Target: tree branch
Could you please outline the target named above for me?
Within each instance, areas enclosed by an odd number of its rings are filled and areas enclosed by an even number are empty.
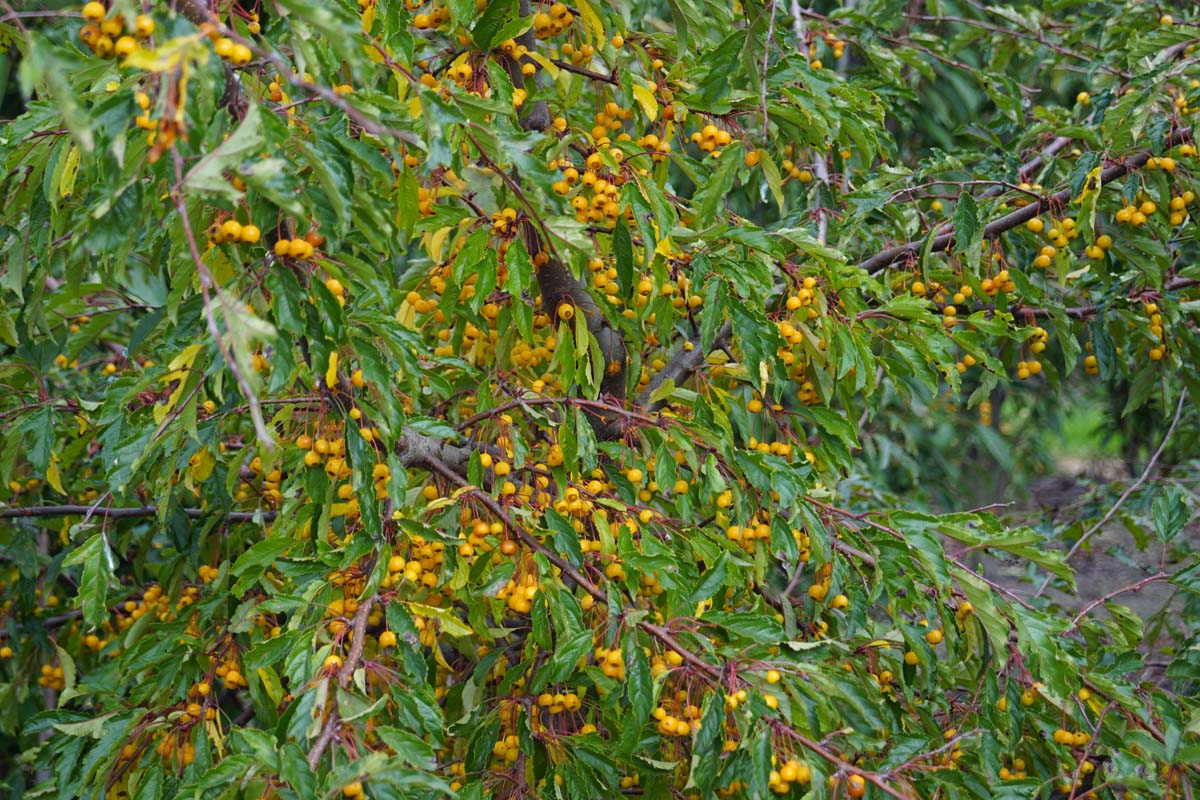
[[[983,234],[984,239],[993,239],[1035,217],[1044,210],[1059,208],[1069,204],[1073,198],[1072,189],[1068,187],[1035,203],[1031,203],[993,221],[985,226]],[[917,257],[924,246],[924,240],[912,242],[886,249],[859,263],[858,267],[871,274],[877,274],[896,262]],[[1143,166],[1153,154],[1151,150],[1147,149],[1103,170],[1100,181],[1102,187]],[[955,243],[952,231],[938,236],[932,241],[931,252],[941,252],[948,250]],[[1163,143],[1164,148],[1173,147],[1187,140],[1191,132],[1190,128],[1184,128],[1170,135]]]
[[[126,507],[107,508],[99,510],[90,505],[65,504],[57,505],[26,507],[17,507],[0,509],[0,519],[44,518],[94,514],[106,519],[122,519],[155,517],[159,512],[159,506]],[[260,521],[267,522],[273,521],[279,513],[271,510],[257,510],[252,512],[229,512],[222,517],[232,523],[243,523]],[[220,514],[215,509],[183,508],[181,510],[190,518],[194,519]]]
[[[731,323],[726,322],[715,337],[711,350],[703,350],[700,333],[692,337],[678,349],[667,364],[651,380],[648,386],[638,397],[638,404],[644,408],[647,413],[659,410],[668,403],[663,398],[653,402],[650,399],[659,388],[669,380],[676,386],[682,385],[703,363],[711,351],[727,347],[731,339],[732,330]]]
[[[235,121],[239,121],[243,119],[248,109],[248,103],[241,82],[232,64],[225,60],[223,64],[224,72],[224,91],[220,104],[228,110]],[[176,7],[180,14],[197,26],[214,23],[215,17],[205,0],[178,0]]]
[[[353,639],[350,650],[338,674],[339,682],[344,685],[354,673],[362,659],[366,636],[366,629],[371,612],[378,599],[378,594],[372,594],[360,603],[353,619]],[[369,574],[374,564],[374,557],[371,558],[371,566],[364,571]]]

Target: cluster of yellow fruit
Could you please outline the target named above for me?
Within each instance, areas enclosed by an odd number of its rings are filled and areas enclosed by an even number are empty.
[[[552,334],[541,337],[541,343],[520,341],[514,344],[509,354],[509,359],[514,367],[523,368],[536,368],[551,361],[556,348],[556,337]],[[545,373],[538,380],[542,387],[534,390],[540,393],[548,393],[548,388],[560,385],[556,375]],[[469,349],[468,345],[473,344],[475,336],[468,337],[474,326],[469,325],[464,331],[464,349]],[[535,317],[535,329],[548,327],[548,319],[544,317],[547,321],[539,326]]]
[[[403,581],[410,583],[420,582],[421,577],[425,575],[425,569],[418,560],[406,561],[402,555],[393,555],[388,561],[388,574],[379,585],[385,589],[396,587]]]
[[[807,593],[810,598],[817,602],[823,601],[827,594],[831,584],[832,572],[832,563],[825,563],[818,567],[815,574],[815,580],[808,588]]]
[[[241,66],[247,64],[253,57],[253,53],[249,46],[226,37],[218,37],[214,43],[214,51],[219,57],[235,66]]]
[[[657,571],[650,574],[642,576],[639,581],[637,589],[639,597],[649,599],[662,594],[665,590],[659,580],[659,576]]]
[[[163,592],[161,585],[152,582],[144,592],[140,600],[127,599],[116,613],[116,630],[125,630],[144,615],[151,614],[161,621],[170,621],[176,618],[177,613],[194,603],[199,597],[199,587],[189,585],[181,590],[180,597],[173,608],[169,597]]]
[[[249,480],[242,480],[233,498],[238,502],[259,498],[271,505],[277,505],[282,499],[282,494],[280,489],[283,476],[281,471],[277,468],[264,473],[261,460],[256,455],[247,466],[250,472]],[[196,454],[191,458],[196,460],[200,454]]]
[[[1148,351],[1149,358],[1153,361],[1161,361],[1166,354],[1166,344],[1164,338],[1163,318],[1156,303],[1146,303],[1142,308],[1150,323],[1149,333],[1158,343]]]
[[[586,158],[586,171],[581,175],[576,167],[568,161],[559,160],[556,165],[563,170],[563,179],[554,183],[555,191],[563,195],[570,194],[573,188],[579,189],[569,201],[578,222],[611,227],[622,212],[619,200],[620,188],[625,179],[619,174],[601,173],[604,166],[599,153],[593,153]],[[631,214],[631,209],[626,207],[626,218]],[[621,151],[611,150],[614,155]]]
[[[651,656],[651,673],[654,678],[658,676],[682,665],[683,661],[681,654],[674,650],[668,650],[661,654],[655,654]]]
[[[575,17],[565,4],[560,2],[554,2],[547,11],[540,11],[534,15],[532,24],[536,37],[540,40],[545,40],[561,34],[569,27]]]
[[[128,56],[138,48],[138,39],[146,40],[155,32],[155,21],[148,15],[137,15],[128,35],[126,31],[126,21],[123,15],[118,14],[106,19],[108,10],[103,3],[93,0],[82,7],[82,14],[86,21],[79,34],[80,40],[101,58]]]
[[[59,691],[65,689],[65,680],[63,667],[45,664],[41,666],[40,673],[38,680],[38,685],[44,688]]]
[[[986,427],[990,427],[993,423],[993,407],[990,400],[984,400],[979,403],[979,420],[980,424]]]
[[[98,652],[106,646],[107,642],[108,641],[93,633],[89,633],[83,637],[83,644],[90,650],[94,652]]]
[[[409,557],[403,569],[405,579],[413,583],[418,582],[431,590],[436,589],[439,581],[438,576],[443,565],[445,545],[441,542],[430,541],[420,536],[413,536],[410,541]],[[394,562],[395,556],[389,563],[389,571]]]
[[[746,526],[733,525],[726,528],[726,537],[737,544],[748,552],[753,552],[758,541],[769,541],[771,537],[771,525],[765,522],[758,522],[753,518]]]
[[[324,462],[326,472],[332,477],[339,480],[343,480],[350,476],[350,470],[345,460],[346,446],[344,438],[338,435],[331,439],[327,439],[323,436],[316,439],[307,434],[302,434],[296,438],[296,445],[300,450],[305,450],[304,460],[305,466],[314,467],[320,465]]]
[[[681,738],[689,736],[700,728],[701,709],[697,705],[687,703],[688,696],[686,692],[680,690],[671,701],[666,701],[654,709],[653,716],[657,723],[657,729],[661,735]],[[666,707],[669,703],[675,713],[669,713]]]
[[[817,299],[817,279],[810,276],[804,278],[801,283],[801,287],[793,294],[789,295],[785,302],[785,306],[788,311],[796,311],[802,308],[810,308]],[[811,310],[807,316],[811,319],[817,316],[815,310]]]
[[[280,239],[275,242],[273,249],[275,255],[282,258],[286,257],[299,260],[309,260],[314,254],[316,246],[310,240],[307,236],[302,238]]]
[[[779,768],[770,770],[768,781],[768,786],[773,793],[782,795],[791,792],[793,784],[807,785],[811,782],[812,776],[811,768],[794,758],[790,758],[778,767],[778,760],[776,756],[772,756],[772,766]]]
[[[734,141],[731,134],[726,129],[720,129],[715,125],[711,123],[705,125],[699,130],[692,133],[689,140],[698,146],[703,152],[708,153],[714,158],[719,158],[721,154],[720,148],[726,147]]]
[[[578,711],[583,704],[580,695],[574,692],[565,693],[541,693],[537,699],[537,705],[552,715]],[[586,691],[581,688],[581,692]]]
[[[199,702],[186,702],[180,711],[178,716],[174,718],[175,723],[180,726],[193,724],[203,720],[214,720],[216,717],[216,709],[210,706],[206,707]]]
[[[1122,224],[1128,224],[1134,227],[1139,227],[1145,224],[1150,216],[1158,210],[1157,204],[1153,200],[1146,199],[1137,204],[1131,204],[1123,207],[1116,212],[1115,217],[1116,222]]]
[[[493,550],[492,537],[501,537],[504,533],[504,525],[497,521],[489,523],[486,519],[472,518],[469,510],[463,509],[463,529],[458,533],[458,538],[465,541],[458,548],[459,555],[470,558],[477,552],[489,552]],[[493,553],[493,563],[499,564],[503,556],[511,556],[517,552],[517,546],[514,540],[504,538],[501,542],[498,551]]]
[[[1016,371],[1016,377],[1020,380],[1026,380],[1041,373],[1043,366],[1039,360],[1035,359],[1031,359],[1027,361],[1023,360],[1017,362]]]
[[[510,207],[505,207],[491,215],[491,219],[492,229],[495,234],[503,236],[515,231],[515,223],[519,213],[514,209]]]
[[[339,637],[349,629],[349,620],[358,611],[359,603],[355,596],[345,596],[331,600],[326,606],[324,616],[330,620],[327,627],[331,634]]]
[[[342,787],[342,795],[347,798],[361,798],[365,796],[365,790],[362,781],[354,781],[347,784]]]
[[[506,602],[509,609],[518,615],[532,611],[533,601],[539,591],[537,575],[530,571],[517,578],[511,579],[497,592],[497,598]]]
[[[583,492],[579,487],[572,485],[567,487],[559,498],[553,501],[554,510],[561,514],[574,518],[579,521],[591,518],[595,507],[592,499],[610,487],[604,482],[594,478],[588,484],[583,485]]]
[[[41,484],[40,478],[29,478],[23,482],[16,479],[9,480],[8,487],[14,496],[18,495],[24,492],[31,492],[37,489]],[[78,360],[74,360],[68,363],[67,357],[60,353],[55,360],[55,364],[60,367],[78,367]],[[5,603],[11,603],[10,600]]]
[[[1012,281],[1009,270],[1005,269],[998,271],[995,276],[981,280],[981,290],[991,298],[1002,292],[1010,294],[1016,290],[1015,283]]]
[[[622,107],[612,100],[606,102],[602,109],[594,114],[594,124],[591,130],[592,139],[596,142],[604,141],[612,143],[610,132],[622,131],[617,137],[617,141],[631,141],[632,137],[623,131],[625,121],[632,118],[632,109]],[[658,148],[660,144],[657,136],[651,133],[639,138],[636,143],[653,150]],[[566,120],[560,117],[555,119],[555,127],[561,132],[566,128]],[[667,149],[663,152],[669,152],[670,144],[666,143]],[[562,162],[563,167],[569,166],[569,162]]]
[[[1174,158],[1169,156],[1152,156],[1146,161],[1145,168],[1150,171],[1161,170],[1169,173],[1175,171],[1177,164]]]
[[[1044,233],[1046,238],[1057,248],[1066,248],[1070,242],[1077,238],[1079,234],[1075,220],[1069,217],[1053,223],[1047,228],[1043,220],[1039,217],[1035,217],[1026,222],[1026,228],[1036,234]]]
[[[558,49],[562,56],[570,60],[573,65],[580,66],[587,64],[595,57],[595,48],[590,42],[577,47],[570,42],[566,42]]]
[[[155,749],[158,754],[163,760],[176,762],[181,768],[193,762],[195,755],[194,746],[184,736],[186,735],[173,731],[165,731],[162,739]]]
[[[965,373],[969,368],[974,366],[977,362],[974,356],[969,353],[964,353],[962,358],[956,361],[955,366],[956,370],[961,374]]]
[[[1031,343],[1029,347],[1030,352],[1034,354],[1039,354],[1046,349],[1046,342],[1048,338],[1048,332],[1043,328],[1039,326],[1034,326],[1030,332],[1028,338]]]
[[[208,584],[216,580],[219,575],[219,568],[207,565],[201,565],[198,569],[198,575],[203,583]]]
[[[1090,739],[1090,735],[1084,731],[1078,731],[1074,733],[1061,728],[1053,731],[1052,738],[1055,743],[1075,747],[1081,747],[1087,744]]]
[[[240,670],[239,663],[236,656],[232,650],[228,650],[215,669],[216,676],[221,679],[228,690],[235,690],[240,687],[248,687],[248,683]]]
[[[1089,375],[1095,375],[1099,374],[1099,366],[1097,357],[1093,353],[1093,347],[1091,342],[1087,342],[1085,345],[1088,354],[1084,359],[1084,365],[1085,373]]]
[[[222,222],[213,222],[206,231],[210,245],[220,245],[239,242],[249,244],[257,243],[262,233],[257,226],[248,223],[244,225],[233,219],[228,219]]]
[[[1025,760],[1021,758],[1013,758],[1011,769],[1007,767],[1003,767],[999,770],[998,775],[1001,779],[1006,781],[1015,780],[1022,780],[1027,777]]]
[[[1189,190],[1179,195],[1173,196],[1169,203],[1169,220],[1172,226],[1178,226],[1182,225],[1188,215],[1187,206],[1195,201],[1195,194]]]
[[[499,759],[509,764],[515,763],[519,757],[520,751],[520,740],[518,735],[510,734],[503,737],[499,737],[496,743],[493,747],[493,754]]]
[[[823,36],[823,40],[831,49],[834,58],[839,59],[843,58],[846,42],[832,33],[826,32]]]
[[[414,16],[412,22],[415,27],[420,30],[429,30],[438,28],[449,22],[451,18],[451,14],[447,6],[434,5],[428,12],[419,13]]]
[[[1188,99],[1188,91],[1180,87],[1168,86],[1168,93],[1174,95],[1173,104],[1177,112],[1182,115],[1188,115],[1196,112],[1199,107],[1191,105]],[[1196,148],[1192,145],[1182,145],[1179,149],[1180,155],[1196,155]],[[1193,79],[1189,83],[1190,90],[1200,89],[1200,80]],[[1189,152],[1184,152],[1187,147]]]
[[[618,680],[625,680],[625,669],[621,649],[610,649],[599,647],[594,650],[595,661],[606,676]]]

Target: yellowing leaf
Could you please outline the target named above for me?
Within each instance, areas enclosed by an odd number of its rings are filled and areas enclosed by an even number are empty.
[[[553,79],[557,79],[560,73],[559,68],[551,61],[536,51],[530,51],[527,55],[540,65],[550,76]]]
[[[441,263],[443,250],[446,242],[453,228],[448,226],[439,229],[427,237],[426,250],[432,261],[436,263]]]
[[[375,11],[375,4],[372,3],[365,8],[362,14],[363,33],[369,33],[373,25],[376,16]],[[382,55],[376,52],[375,55],[381,59]],[[370,48],[369,53],[375,48]]]
[[[203,448],[196,453],[189,461],[189,467],[187,473],[189,482],[193,484],[205,481],[211,474],[215,465],[215,459],[211,451],[207,448]]]
[[[201,344],[197,343],[189,346],[179,353],[168,365],[168,369],[173,373],[162,379],[163,382],[168,381],[173,379],[174,372],[189,368],[194,363],[195,359],[201,348]]]
[[[417,330],[417,315],[415,307],[404,299],[395,315],[395,320],[401,325],[412,330]]]
[[[209,50],[202,42],[207,38],[203,32],[173,39],[164,43],[160,47],[150,50],[140,48],[136,49],[122,61],[123,66],[156,73],[173,72],[187,59],[200,63],[206,63],[209,56]]]
[[[1081,204],[1088,195],[1094,191],[1100,191],[1101,187],[1102,166],[1097,166],[1089,172],[1084,182],[1080,196],[1075,200],[1076,204]]]
[[[67,494],[64,489],[61,482],[60,472],[58,467],[59,459],[56,454],[52,454],[51,461],[46,470],[46,481],[60,494],[66,496]]]
[[[405,604],[414,613],[420,616],[436,619],[440,622],[442,630],[450,636],[460,637],[472,634],[472,629],[463,623],[453,610],[441,608],[415,602],[406,602]]]
[[[658,102],[651,91],[640,84],[633,83],[633,93],[635,98],[641,107],[649,122],[653,122],[657,119],[659,108]]]
[[[337,375],[338,355],[337,351],[330,351],[328,362],[328,366],[325,375],[325,381],[328,389],[333,389],[337,384]]]
[[[343,516],[355,516],[359,511],[359,506],[355,500],[350,502],[332,504],[330,514],[331,518],[335,518]]]
[[[80,162],[80,154],[78,146],[72,145],[68,151],[64,164],[61,170],[58,189],[60,197],[66,197],[74,193],[75,181]]]
[[[584,31],[585,44],[588,43],[588,29],[592,32],[597,42],[603,42],[605,34],[604,26],[599,16],[588,0],[578,0],[577,5],[580,15],[586,24]]]
[[[178,401],[183,390],[188,373],[201,349],[202,345],[198,343],[185,348],[167,365],[170,371],[160,379],[160,383],[176,382],[176,387],[164,403],[159,403],[154,406],[153,415],[156,423],[160,423],[174,407]]]

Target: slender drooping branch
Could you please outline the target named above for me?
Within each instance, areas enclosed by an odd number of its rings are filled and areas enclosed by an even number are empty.
[[[1160,459],[1180,420],[1185,406],[1188,395],[1186,387],[1181,393],[1173,418],[1159,446],[1148,461],[1144,470],[1134,483],[1127,487],[1102,518],[1081,535],[1065,555],[1064,561],[1069,561],[1092,536],[1111,520],[1117,511],[1134,492],[1145,483]],[[1047,575],[1034,597],[1039,597],[1044,593],[1053,577]]]
[[[1073,199],[1072,189],[1068,187],[1059,192],[1017,209],[987,224],[983,232],[983,239],[994,239],[1034,218],[1044,211],[1066,207]],[[898,262],[916,258],[925,246],[924,240],[918,240],[883,250],[859,263],[860,268],[873,275]],[[1100,177],[1101,187],[1123,177],[1130,172],[1141,168],[1153,155],[1152,150],[1147,149],[1103,170]],[[942,252],[950,249],[954,243],[954,232],[947,232],[936,236],[931,245],[931,252]],[[1170,148],[1187,141],[1191,132],[1189,127],[1175,132],[1164,140],[1163,147]]]

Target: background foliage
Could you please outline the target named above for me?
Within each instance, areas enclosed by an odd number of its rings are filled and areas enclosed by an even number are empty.
[[[780,2],[276,1],[268,3],[116,1],[55,9],[1,6],[4,192],[0,223],[0,555],[4,562],[0,700],[6,791],[13,797],[767,797],[1191,797],[1200,756],[1200,652],[1194,627],[1200,571],[1186,533],[1195,508],[1198,371],[1194,112],[1200,105],[1194,9],[1127,2]],[[979,508],[1050,464],[1046,439],[1078,397],[1104,398],[1106,426],[1135,461],[1127,479],[1023,526]],[[1118,523],[1162,565],[1079,608],[1071,559]],[[1151,583],[1172,587],[1163,611],[1145,619],[1119,602]]]

